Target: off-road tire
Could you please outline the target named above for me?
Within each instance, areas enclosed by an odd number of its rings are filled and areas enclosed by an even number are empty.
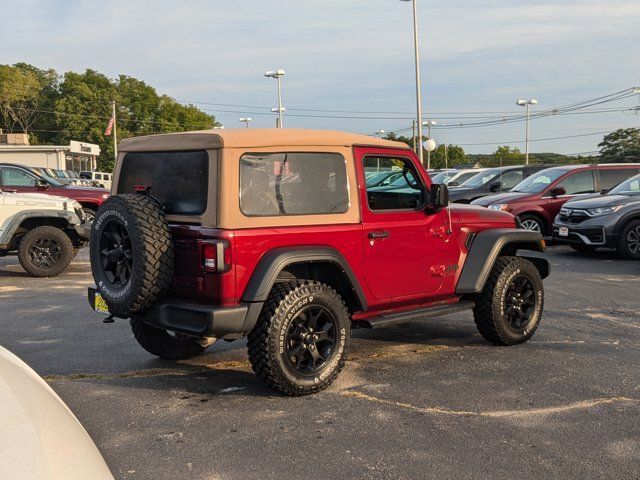
[[[519,216],[519,218],[521,223],[525,229],[533,231],[538,231],[542,235],[546,235],[547,228],[542,218],[534,214],[524,214]],[[529,228],[524,227],[525,224],[529,224],[530,222],[534,222],[538,225],[537,230],[533,230]]]
[[[329,286],[315,281],[302,280],[275,284],[261,311],[255,327],[248,336],[248,354],[254,372],[269,386],[289,396],[299,396],[313,393],[323,390],[333,382],[343,368],[347,358],[350,339],[350,317],[345,303],[336,291]],[[290,367],[284,349],[285,335],[290,325],[296,318],[296,313],[310,305],[319,305],[331,312],[337,323],[336,344],[330,359],[315,376],[302,375]]]
[[[74,257],[74,249],[73,244],[65,232],[56,227],[50,226],[41,226],[33,229],[26,233],[21,239],[18,248],[18,259],[23,268],[31,275],[37,277],[54,277],[59,275],[66,271]],[[50,239],[55,241],[59,247],[61,252],[60,258],[50,267],[40,267],[32,262],[29,255],[29,250],[33,243],[42,239]]]
[[[203,353],[206,349],[193,338],[186,336],[175,336],[163,329],[158,329],[139,320],[133,319],[130,321],[133,334],[138,343],[148,352],[163,359],[172,360],[182,360],[194,357]]]
[[[156,201],[146,195],[134,194],[123,194],[109,197],[98,210],[91,232],[90,255],[94,280],[111,313],[124,318],[147,309],[167,292],[172,283],[174,259],[174,251],[171,233],[164,212]],[[107,277],[102,266],[102,254],[100,250],[101,235],[110,221],[120,222],[126,228],[131,244],[132,263],[130,277],[125,285],[116,287]]]
[[[538,270],[531,262],[522,258],[510,256],[499,257],[494,265],[482,292],[475,297],[476,305],[473,311],[475,323],[482,337],[493,344],[504,346],[524,343],[532,337],[538,326],[542,315],[544,299],[544,293],[542,279]],[[530,281],[534,289],[535,301],[533,312],[528,323],[522,328],[516,328],[510,325],[505,314],[506,293],[512,280],[519,276],[523,276]]]
[[[630,235],[640,235],[640,220],[631,220],[622,229],[619,242],[617,249],[618,253],[625,258],[639,260],[640,258],[640,249],[636,253],[631,249],[632,245],[629,240]]]
[[[597,247],[589,245],[583,244],[570,244],[570,247],[575,251],[579,253],[591,253],[595,251]]]

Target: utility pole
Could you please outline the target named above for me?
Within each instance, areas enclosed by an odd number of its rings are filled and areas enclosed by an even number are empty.
[[[417,156],[418,153],[416,138],[416,122],[415,118],[412,122],[412,133],[413,145],[413,149]]]
[[[517,100],[516,104],[520,106],[526,106],[526,122],[525,143],[525,162],[527,166],[529,163],[529,130],[530,106],[535,105],[539,102],[535,99],[532,98],[528,100],[521,99]]]

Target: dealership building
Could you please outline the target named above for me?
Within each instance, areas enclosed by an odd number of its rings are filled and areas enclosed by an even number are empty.
[[[69,145],[29,145],[28,134],[18,134],[6,133],[0,135],[0,163],[14,163],[34,167],[43,167],[61,170],[86,171],[95,171],[97,167],[97,158],[100,153],[100,147],[95,144],[77,141],[70,141]]]

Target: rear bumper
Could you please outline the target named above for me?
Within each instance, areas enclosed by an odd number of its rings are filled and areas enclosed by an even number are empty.
[[[231,307],[220,307],[203,304],[166,299],[158,302],[148,311],[143,314],[131,315],[131,319],[136,319],[155,327],[196,337],[239,338],[246,336],[253,327],[262,307],[262,302],[254,303],[247,302]],[[96,288],[88,288],[88,295],[89,304],[94,308]]]

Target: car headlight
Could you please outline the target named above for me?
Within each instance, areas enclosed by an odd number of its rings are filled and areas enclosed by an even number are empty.
[[[586,210],[589,215],[592,216],[606,215],[607,214],[613,213],[621,209],[624,205],[618,205],[614,206],[611,206],[594,208],[588,209]]]
[[[107,194],[103,194],[102,197],[103,200],[105,200],[111,195]]]
[[[493,210],[508,211],[509,207],[509,205],[507,204],[491,204],[493,205],[489,205],[488,208]]]

